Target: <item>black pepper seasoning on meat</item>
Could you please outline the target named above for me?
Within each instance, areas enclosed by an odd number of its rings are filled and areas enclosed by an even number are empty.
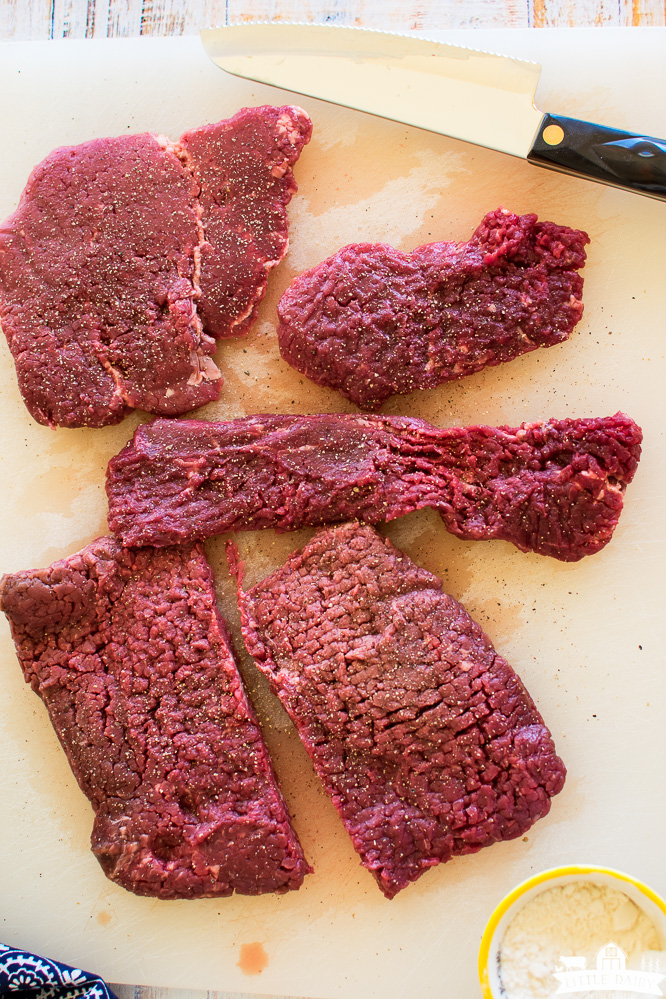
[[[31,174],[16,212],[0,226],[0,320],[15,361],[20,389],[31,415],[40,423],[72,427],[113,425],[134,407],[165,416],[178,415],[219,397],[222,376],[212,359],[216,339],[242,334],[250,325],[266,289],[268,272],[284,257],[288,241],[286,207],[296,189],[292,167],[311,135],[311,123],[305,112],[295,107],[243,109],[230,120],[189,131],[176,143],[151,133],[98,140],[53,151]],[[233,145],[238,133],[246,137],[243,151]]]
[[[319,385],[332,387],[364,409],[374,410],[394,393],[403,394],[458,379],[539,348],[565,341],[582,315],[582,278],[577,271],[584,266],[587,233],[546,221],[540,223],[535,214],[518,216],[499,208],[486,216],[467,243],[443,242],[424,245],[408,255],[384,244],[351,244],[296,279],[280,300],[278,338],[282,357]]]
[[[5,575],[0,583],[0,607],[9,619],[24,677],[44,702],[76,778],[96,811],[91,846],[107,877],[134,893],[167,899],[281,892],[298,888],[310,870],[288,816],[253,709],[248,701],[236,666],[226,626],[217,609],[212,571],[199,544],[178,548],[126,550],[114,538],[101,538],[71,557],[44,569]]]
[[[416,565],[373,529],[353,523],[320,532],[280,569],[245,593],[239,580],[239,600],[245,644],[290,715],[326,789],[331,796],[364,866],[374,875],[383,893],[390,898],[434,865],[505,839],[517,838],[550,810],[550,799],[562,789],[566,772],[544,723],[523,684],[461,605],[442,591],[440,579]],[[243,577],[234,545],[227,550],[237,577]]]
[[[601,550],[610,540],[622,510],[624,489],[634,476],[640,455],[641,431],[634,421],[620,413],[606,418],[553,420],[512,427],[438,428],[414,418],[330,414],[310,415],[258,415],[220,423],[189,420],[155,422],[138,427],[132,441],[108,463],[109,526],[128,545],[166,545],[231,531],[272,527],[282,531],[358,518],[368,523],[385,522],[425,507],[437,509],[447,530],[464,539],[506,539],[524,551],[535,551],[569,562]]]

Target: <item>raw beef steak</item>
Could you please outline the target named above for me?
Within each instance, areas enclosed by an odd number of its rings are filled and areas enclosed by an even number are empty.
[[[501,208],[487,215],[467,243],[443,242],[423,246],[407,254],[383,244],[351,244],[295,280],[279,302],[279,346],[284,359],[319,385],[334,387],[362,408],[375,409],[392,394],[430,388],[442,382],[463,377],[540,347],[548,347],[567,339],[582,314],[582,278],[577,271],[584,266],[587,233],[539,220],[535,214],[517,216]]]
[[[292,168],[312,134],[312,123],[300,107],[268,107],[245,109],[228,121],[201,127],[183,134],[179,144],[199,189],[198,197],[206,243],[203,248],[200,281],[201,297],[197,303],[205,331],[216,338],[240,335],[247,330],[266,291],[268,272],[282,260],[288,249],[288,222],[286,208],[297,188]]]
[[[389,899],[435,864],[521,834],[549,811],[551,797],[561,790],[566,772],[549,733],[523,684],[460,604],[442,591],[440,579],[416,565],[373,529],[353,523],[320,532],[307,546],[270,577],[239,596],[245,643],[289,714],[365,865]]]
[[[225,532],[273,527],[281,531],[357,518],[372,523],[391,520],[423,507],[437,508],[447,529],[463,539],[506,539],[524,551],[531,550],[572,562],[601,549],[610,540],[622,509],[624,489],[634,476],[640,454],[641,429],[624,414],[599,419],[569,419],[509,427],[437,428],[419,419],[332,414],[304,416],[278,415],[252,416],[224,423],[193,421],[156,421],[138,428],[132,441],[108,463],[109,526],[128,545],[166,545]]]
[[[7,614],[25,678],[45,703],[76,778],[95,810],[91,847],[108,877],[133,893],[167,899],[281,892],[299,887],[309,870],[277,785],[255,715],[246,697],[216,600],[211,570],[200,546],[132,552],[123,549],[114,538],[100,538],[77,554],[43,569],[4,576],[0,584],[0,607]]]
[[[187,132],[178,143],[150,133],[96,140],[54,151],[33,171],[15,214],[0,227],[0,320],[16,364],[20,390],[31,415],[40,423],[72,427],[117,424],[133,407],[164,415],[180,414],[219,397],[221,374],[211,358],[217,338],[245,331],[266,288],[267,274],[288,249],[286,206],[296,188],[291,168],[311,134],[310,118],[297,107],[243,109],[230,120]]]

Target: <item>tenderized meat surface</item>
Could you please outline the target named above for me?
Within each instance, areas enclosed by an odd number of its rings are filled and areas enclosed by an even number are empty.
[[[583,279],[577,271],[584,266],[587,233],[538,219],[534,214],[519,216],[500,208],[486,215],[468,242],[441,242],[421,246],[408,255],[383,244],[351,244],[296,279],[280,300],[278,338],[282,355],[291,365],[320,385],[332,387],[364,409],[375,409],[393,393],[407,393],[471,374],[540,347],[551,346],[566,340],[581,316]]]
[[[167,899],[281,892],[299,887],[309,870],[275,779],[254,712],[246,697],[223,621],[217,609],[212,573],[200,545],[127,552],[112,538],[101,538],[71,557],[43,569],[4,576],[0,584],[0,608],[7,614],[25,678],[44,701],[76,778],[95,810],[91,847],[108,877],[133,893]]]
[[[297,188],[292,169],[304,146],[311,140],[312,124],[306,112],[297,107],[267,107],[243,110],[227,122],[205,126],[186,132],[178,143],[199,187],[198,198],[206,242],[202,249],[200,284],[201,296],[197,304],[205,331],[216,338],[241,335],[250,326],[266,290],[268,273],[281,261],[288,249],[288,222],[286,208]]]
[[[247,647],[288,712],[366,867],[389,899],[432,866],[502,840],[518,837],[550,810],[550,798],[562,789],[566,770],[555,752],[549,731],[520,680],[460,604],[442,591],[440,579],[423,569],[370,528],[354,523],[322,531],[284,566],[247,592],[239,591],[243,633]],[[231,546],[231,562],[239,569]]]
[[[0,226],[0,320],[15,361],[20,389],[31,415],[40,423],[71,427],[116,424],[134,407],[163,415],[181,414],[218,397],[222,378],[211,357],[216,339],[245,332],[265,291],[268,273],[283,257],[288,247],[286,206],[296,188],[291,168],[311,134],[311,121],[299,107],[241,109],[232,119],[190,131],[176,143],[150,133],[99,140],[55,150],[32,172],[15,213]]]
[[[619,413],[610,418],[553,420],[512,427],[437,428],[419,419],[329,414],[308,416],[274,415],[252,416],[224,423],[193,421],[156,421],[138,428],[132,441],[108,463],[109,526],[128,545],[166,545],[225,532],[272,527],[282,531],[358,518],[370,523],[388,521],[427,506],[438,510],[447,529],[463,539],[506,539],[524,551],[534,551],[572,562],[601,549],[610,540],[622,509],[624,488],[633,478],[640,455],[641,430],[630,418]]]

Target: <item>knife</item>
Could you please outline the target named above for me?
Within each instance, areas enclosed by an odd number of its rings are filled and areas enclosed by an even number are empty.
[[[354,27],[277,23],[250,23],[202,30],[203,48],[215,64],[232,74],[378,115],[527,159],[530,163],[666,201],[666,140],[538,111],[533,102],[541,68],[537,63],[404,35]]]

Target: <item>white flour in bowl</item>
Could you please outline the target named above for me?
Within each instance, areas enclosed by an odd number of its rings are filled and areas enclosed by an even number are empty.
[[[586,969],[595,971],[601,967],[621,969],[626,959],[626,968],[640,968],[642,958],[650,951],[658,951],[661,945],[656,927],[641,909],[622,891],[590,881],[576,881],[546,889],[528,901],[509,924],[500,945],[499,958],[500,979],[506,999],[548,999],[556,993],[560,985],[553,973]],[[577,992],[577,999],[602,999],[606,996],[618,997],[618,992],[600,991],[598,987],[587,992]]]

